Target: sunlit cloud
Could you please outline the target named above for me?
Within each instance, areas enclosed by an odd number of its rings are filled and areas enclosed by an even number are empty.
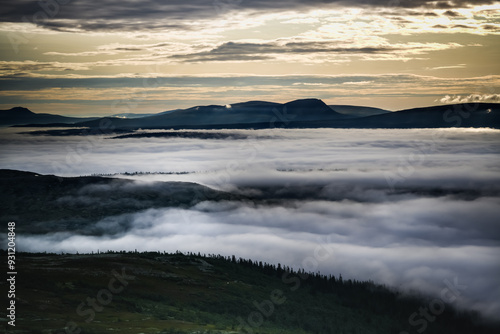
[[[500,103],[500,94],[473,94],[466,96],[454,95],[452,96],[448,95],[435,101],[438,102],[450,104],[455,103],[476,103],[480,102]]]

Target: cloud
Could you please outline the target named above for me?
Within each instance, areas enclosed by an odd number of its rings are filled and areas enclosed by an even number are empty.
[[[0,61],[0,69],[3,73],[4,76],[16,76],[31,73],[29,72],[56,71],[58,72],[63,71],[86,70],[90,68],[83,63],[71,63],[49,62],[27,61]]]
[[[447,69],[464,68],[466,67],[466,64],[460,64],[456,65],[440,66],[429,68],[426,69],[430,70],[436,70]]]
[[[350,81],[352,82],[347,81],[349,82],[344,82],[341,84],[346,85],[367,85],[373,83],[373,81]]]
[[[302,42],[296,41],[285,42],[281,41],[273,41],[275,42],[255,43],[225,42],[208,51],[186,54],[180,54],[172,56],[171,58],[189,62],[232,61],[267,60],[285,58],[289,59],[294,56],[306,55],[313,55],[316,57],[321,57],[321,61],[337,61],[339,56],[350,56],[354,55],[361,56],[366,55],[370,56],[372,60],[376,59],[381,60],[397,60],[411,55],[424,54],[431,51],[458,48],[463,46],[455,43],[442,44],[436,43],[408,43],[390,44],[386,42],[376,45],[370,45],[358,46],[354,43],[343,43],[327,41],[306,41]],[[377,55],[383,55],[383,57],[377,57]]]
[[[393,91],[396,84],[400,86],[399,91],[403,90],[405,85],[433,87],[433,90],[446,87],[454,89],[476,89],[483,86],[495,88],[499,86],[500,80],[500,75],[493,75],[470,78],[443,78],[436,76],[426,76],[407,74],[392,74],[372,75],[368,74],[342,75],[284,75],[280,76],[266,75],[222,75],[218,76],[208,75],[201,76],[191,75],[154,76],[149,75],[139,76],[126,76],[122,75],[112,76],[76,77],[72,78],[57,76],[34,76],[26,74],[13,78],[9,75],[2,76],[3,79],[11,78],[12,80],[0,80],[0,90],[5,91],[38,90],[49,88],[124,88],[176,87],[186,89],[190,87],[256,87],[261,86],[269,88],[273,86],[284,87],[291,86],[295,83],[324,85],[333,86],[349,82],[371,81],[372,85],[365,88],[378,88],[385,85]],[[45,64],[40,64],[36,62],[4,62],[5,70],[18,73],[23,71],[24,66],[44,68]]]
[[[398,47],[393,47],[388,45],[384,46],[360,47],[341,47],[329,42],[296,42],[280,43],[276,42],[262,43],[248,43],[226,42],[208,51],[189,54],[172,56],[172,58],[190,62],[225,61],[240,61],[257,60],[276,59],[281,54],[285,55],[296,54],[302,55],[309,54],[374,54],[383,53],[387,54],[398,51],[403,51]]]
[[[130,67],[149,66],[151,70],[161,71],[160,66],[165,65],[171,65],[180,62],[192,63],[215,62],[238,62],[261,61],[265,60],[310,63],[325,62],[347,62],[355,58],[375,60],[408,60],[418,55],[427,54],[434,51],[461,48],[465,46],[455,43],[389,43],[385,38],[376,38],[372,41],[361,42],[350,40],[324,40],[293,38],[251,42],[233,41],[218,43],[199,43],[195,44],[177,43],[131,44],[112,44],[98,46],[97,50],[78,52],[59,52],[55,51],[45,52],[43,56],[55,57],[62,61],[44,62],[31,60],[19,61],[0,61],[0,66],[4,71],[3,77],[12,77],[24,75],[37,76],[52,76],[62,71],[66,71],[65,77],[75,76],[75,70],[87,75],[90,71],[94,72],[106,67],[124,68],[131,72]],[[96,57],[94,61],[66,62],[67,57]],[[113,56],[121,58],[103,60],[98,57]]]
[[[418,8],[433,9],[447,9],[449,13],[454,13],[451,9],[493,4],[497,2],[490,0],[469,0],[443,1],[437,2],[433,0],[402,0],[398,1],[376,0],[337,0],[326,2],[322,0],[281,0],[277,1],[245,0],[197,0],[188,2],[177,0],[172,0],[167,3],[158,0],[130,1],[107,0],[99,2],[64,2],[60,4],[56,1],[39,2],[28,0],[11,1],[3,0],[0,3],[2,10],[2,22],[22,22],[26,20],[51,29],[61,31],[88,30],[114,30],[161,29],[166,30],[191,29],[186,19],[190,21],[215,19],[239,11],[256,11],[260,12],[313,10],[319,7],[323,8],[343,6],[354,7],[391,8],[389,7],[414,9]]]
[[[447,95],[440,99],[435,101],[447,104],[470,103],[488,103],[486,102],[493,103],[500,103],[500,94],[471,94],[466,96],[456,95],[450,96],[452,95]]]
[[[144,44],[128,44],[112,43],[114,44],[103,45],[99,46],[96,51],[74,52],[54,52],[56,51],[45,52],[42,54],[49,56],[79,57],[85,57],[105,55],[116,55],[122,53],[128,52],[147,51],[154,51],[163,50],[167,48],[171,49],[179,47],[180,43],[166,43]]]
[[[493,31],[497,32],[500,31],[500,27],[497,25],[490,24],[486,24],[482,26],[482,29],[486,30]]]
[[[459,17],[460,15],[461,14],[455,11],[449,10],[448,10],[444,12],[443,15],[453,17]]]

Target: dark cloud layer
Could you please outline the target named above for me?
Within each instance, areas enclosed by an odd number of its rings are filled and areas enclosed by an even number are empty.
[[[354,54],[367,54],[386,53],[398,51],[398,48],[386,46],[380,46],[352,48],[338,47],[328,42],[298,42],[288,43],[281,45],[277,43],[246,43],[226,42],[209,51],[190,54],[173,56],[172,58],[179,59],[190,62],[209,61],[242,61],[272,59],[272,54],[314,54],[323,53]]]
[[[174,0],[166,2],[158,0],[134,1],[108,0],[102,1],[56,0],[36,1],[20,0],[16,1],[2,0],[0,4],[0,17],[2,22],[21,22],[25,21],[34,22],[55,30],[62,30],[79,28],[85,30],[133,30],[137,28],[148,29],[189,29],[189,24],[185,21],[216,18],[232,11],[250,10],[265,11],[303,10],[333,6],[393,7],[406,8],[445,9],[459,8],[468,6],[494,3],[494,0],[463,0],[445,1],[423,0],[307,0],[281,0],[275,1],[253,0],[200,0],[188,1]]]
[[[105,78],[101,77],[91,78],[33,78],[22,74],[24,64],[10,64],[4,65],[4,69],[10,71],[19,71],[20,76],[13,76],[5,75],[0,77],[13,80],[0,80],[0,90],[8,91],[13,90],[37,90],[49,88],[76,88],[89,87],[94,88],[119,87],[192,87],[196,86],[213,87],[223,86],[240,87],[275,85],[286,87],[295,84],[332,85],[348,83],[354,83],[373,82],[372,86],[376,84],[392,84],[396,81],[398,84],[429,85],[428,77],[424,77],[408,74],[366,75],[322,76],[306,75],[272,76],[236,76],[232,77],[202,76],[181,76],[146,78],[137,77],[115,78]],[[445,80],[433,77],[433,82],[442,86],[454,86],[447,78]],[[470,82],[474,85],[479,85],[478,79],[463,79]],[[183,57],[190,58],[191,54]]]

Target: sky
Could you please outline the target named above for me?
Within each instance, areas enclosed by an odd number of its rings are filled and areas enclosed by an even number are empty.
[[[198,105],[235,103],[252,100],[263,100],[282,103],[301,98],[320,98],[328,104],[366,105],[393,110],[447,103],[500,101],[500,2],[489,0],[432,1],[428,0],[275,0],[182,0],[104,0],[100,1],[68,0],[0,0],[0,110],[22,105],[34,111],[66,115],[91,116],[121,113],[153,113]]]
[[[204,201],[185,209],[173,207],[151,208],[128,214],[112,216],[87,224],[85,228],[104,231],[100,236],[80,230],[67,230],[64,223],[46,222],[52,226],[63,226],[64,230],[55,228],[51,233],[17,235],[17,247],[23,251],[88,252],[100,250],[151,250],[214,253],[285,265],[360,280],[370,280],[406,291],[418,291],[436,299],[447,286],[446,280],[465,287],[452,306],[473,309],[497,320],[500,310],[499,263],[500,239],[498,216],[500,204],[500,129],[301,129],[229,130],[190,131],[204,133],[231,135],[233,139],[215,140],[208,137],[176,138],[135,138],[111,139],[108,135],[79,137],[21,135],[16,128],[0,128],[0,167],[66,176],[90,175],[94,173],[155,172],[190,172],[185,174],[128,175],[142,188],[169,190],[170,185],[154,183],[158,181],[189,181],[237,194],[251,195],[258,200]],[[124,199],[109,195],[109,203],[103,202],[103,197],[93,197],[89,186],[56,199],[61,203],[83,203],[89,207],[102,207]],[[116,187],[110,186],[109,192],[116,192]]]

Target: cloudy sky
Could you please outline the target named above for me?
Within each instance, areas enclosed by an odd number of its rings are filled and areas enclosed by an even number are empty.
[[[280,0],[272,1],[250,0],[143,0],[110,0],[94,1],[72,0],[14,1],[0,0],[0,109],[21,105],[34,111],[73,115],[106,115],[124,112],[156,112],[202,104],[222,104],[253,100],[282,102],[309,97],[321,98],[329,104],[353,104],[374,106],[394,110],[411,107],[473,100],[498,102],[500,91],[500,2],[491,0],[464,0],[442,1],[420,0]]]

